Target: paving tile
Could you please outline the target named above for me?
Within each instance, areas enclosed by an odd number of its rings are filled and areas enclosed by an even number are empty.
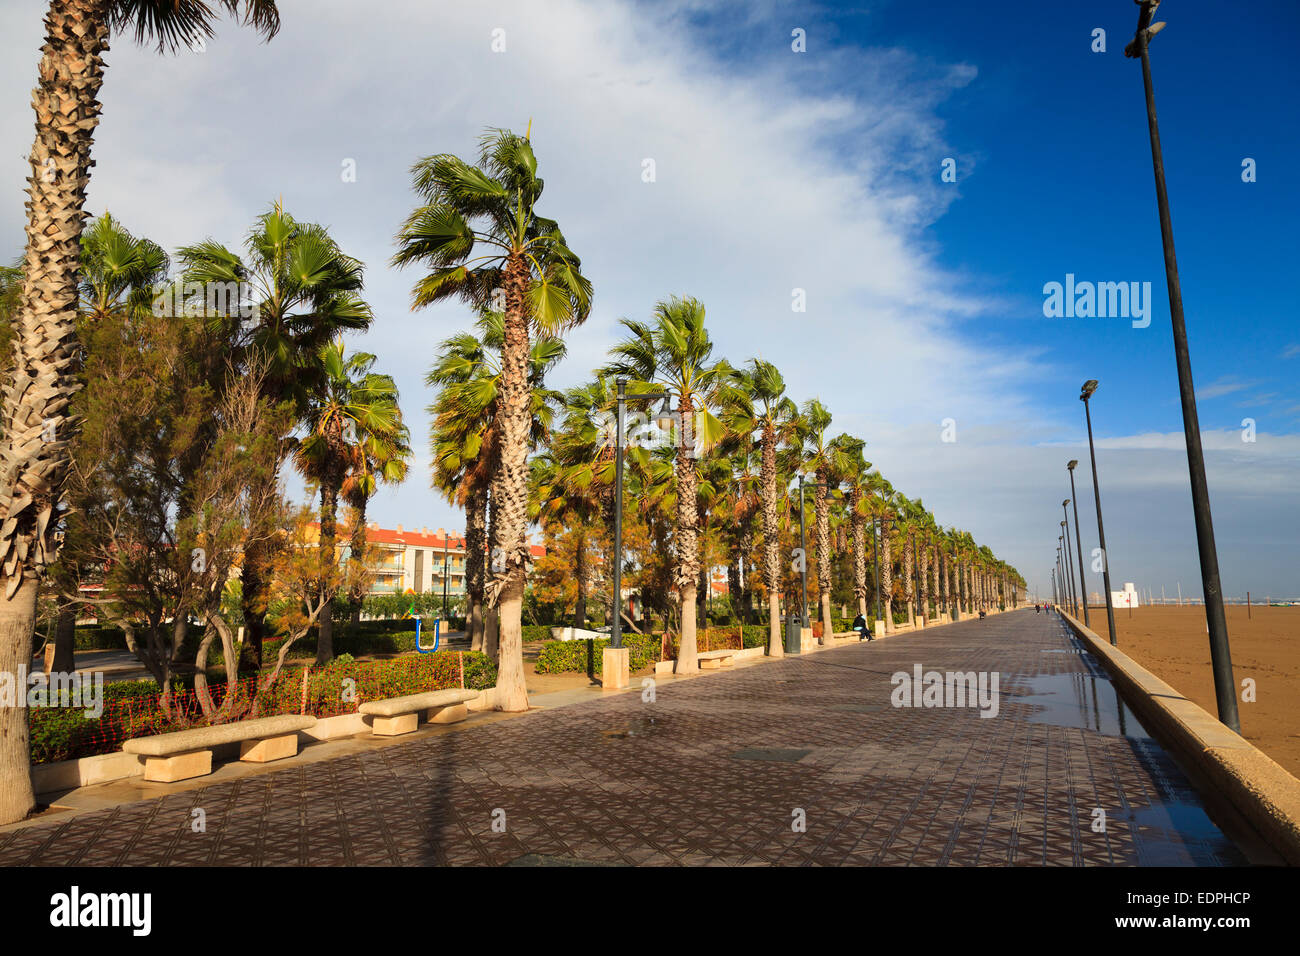
[[[440,735],[0,833],[0,865],[320,866],[441,865],[768,865],[1027,866],[1240,865],[1243,855],[1202,813],[1202,802],[1169,756],[1153,740],[1043,722],[1050,711],[1039,692],[1042,679],[1060,681],[1085,717],[1097,700],[1088,696],[1108,678],[1048,616],[1019,612],[747,667],[686,682],[663,682],[653,704],[627,693]],[[892,675],[918,665],[927,671],[998,671],[1001,691],[997,716],[983,719],[973,708],[897,708],[891,705]],[[206,810],[206,833],[190,828],[193,808]],[[1098,806],[1107,813],[1106,833],[1090,829]],[[504,812],[505,833],[493,828]]]

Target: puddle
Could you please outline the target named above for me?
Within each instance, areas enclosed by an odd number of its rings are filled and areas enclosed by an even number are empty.
[[[1038,709],[1028,718],[1029,722],[1092,730],[1110,736],[1119,736],[1137,739],[1151,739],[1149,734],[1122,700],[1112,682],[1106,677],[1088,673],[1041,675],[1018,682],[1028,687],[1028,693],[1009,697],[1010,701],[1031,705]]]
[[[606,739],[620,739],[631,737],[647,736],[656,733],[658,728],[654,717],[642,717],[629,720],[615,728],[602,730],[601,735]]]

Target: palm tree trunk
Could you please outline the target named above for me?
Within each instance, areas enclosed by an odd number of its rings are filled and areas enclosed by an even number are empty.
[[[465,574],[467,605],[467,627],[471,641],[471,651],[484,651],[485,628],[484,611],[485,563],[488,492],[487,487],[477,487],[469,494],[466,504],[466,535]]]
[[[486,590],[486,602],[497,609],[499,663],[496,700],[496,708],[508,712],[528,711],[527,687],[522,657],[522,605],[531,556],[526,536],[528,520],[527,457],[531,416],[531,391],[528,381],[529,339],[528,316],[525,299],[529,280],[528,265],[522,257],[514,253],[508,261],[503,282],[506,298],[498,412],[501,418],[501,440],[497,472],[492,489],[493,510],[490,577]]]
[[[366,514],[368,499],[362,496],[357,508],[357,522],[352,534],[350,547],[352,558],[363,562],[367,547],[366,524]],[[348,596],[352,604],[351,617],[351,625],[354,629],[359,625],[362,608],[366,596],[364,584],[360,584],[355,586]]]
[[[14,330],[14,369],[4,396],[4,438],[0,445],[0,473],[6,477],[0,491],[0,572],[4,585],[0,614],[0,670],[12,674],[29,662],[35,625],[39,571],[54,557],[52,517],[70,458],[68,406],[78,387],[77,288],[86,188],[90,180],[91,148],[100,110],[97,97],[103,81],[103,54],[108,48],[107,4],[99,0],[62,0],[50,4],[44,20],[46,33],[32,103],[36,116],[34,145],[31,149],[23,285]],[[29,769],[27,710],[8,706],[0,711],[0,824],[21,820],[35,805]]]
[[[833,630],[831,615],[831,586],[832,562],[829,523],[829,511],[827,498],[828,488],[828,477],[823,469],[817,473],[817,482],[814,492],[818,582],[819,590],[819,614],[822,625],[822,636],[819,643],[825,645],[830,643]]]
[[[858,612],[865,620],[867,616],[867,565],[865,528],[866,518],[858,511],[861,495],[855,486],[850,505],[853,556],[854,566],[854,590],[858,605]]]
[[[881,586],[883,601],[882,611],[886,633],[894,633],[892,590],[893,586],[890,528],[890,522],[888,516],[882,516],[881,521],[880,545],[881,553],[879,572],[881,576]]]
[[[55,648],[52,671],[58,673],[71,674],[75,672],[75,633],[77,614],[77,608],[74,603],[61,595],[57,599],[58,611],[55,628]]]
[[[781,637],[780,589],[781,585],[781,564],[779,556],[779,533],[776,461],[775,457],[776,439],[774,431],[768,426],[762,435],[760,471],[763,501],[764,572],[768,595],[769,615],[769,633],[768,656],[783,657],[783,647]]]
[[[697,582],[701,568],[698,537],[697,475],[691,449],[686,443],[680,427],[676,436],[676,472],[678,491],[677,559],[678,563],[677,583],[681,605],[681,629],[677,662],[675,673],[693,674],[697,672],[696,614]],[[694,410],[688,396],[682,396],[678,406],[679,422],[691,422]]]
[[[909,624],[915,627],[916,619],[914,599],[915,598],[914,563],[915,557],[913,539],[909,533],[904,542],[904,590]]]

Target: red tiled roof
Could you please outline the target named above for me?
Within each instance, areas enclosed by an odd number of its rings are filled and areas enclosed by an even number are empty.
[[[395,529],[374,528],[368,527],[366,531],[366,537],[369,542],[380,544],[391,544],[404,546],[425,547],[440,550],[444,547],[444,540],[449,549],[463,550],[465,546],[465,539],[463,535],[444,534],[446,535],[426,534],[413,530],[403,529],[400,533]],[[534,558],[546,555],[545,546],[530,543],[530,551]],[[312,527],[319,528],[318,524],[313,522]]]

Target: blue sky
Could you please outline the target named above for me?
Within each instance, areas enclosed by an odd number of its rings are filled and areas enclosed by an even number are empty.
[[[596,286],[595,307],[552,382],[576,385],[602,360],[623,315],[643,317],[669,293],[701,297],[720,353],[738,362],[758,353],[779,363],[795,398],[822,397],[841,428],[868,439],[867,454],[900,489],[923,499],[943,524],[965,527],[1044,588],[1071,457],[1087,459],[1078,387],[1088,377],[1102,381],[1093,408],[1114,584],[1200,593],[1140,71],[1122,52],[1137,19],[1129,0],[1042,5],[954,2],[853,4],[484,0],[476,4],[391,0],[360,15],[344,0],[280,0],[285,29],[269,46],[226,22],[204,52],[163,59],[119,37],[111,50],[89,204],[170,248],[207,236],[232,244],[277,195],[297,217],[327,223],[346,249],[369,264],[368,291],[379,320],[353,347],[373,351],[398,380],[421,458],[406,486],[382,492],[371,513],[387,525],[459,527],[464,519],[428,490],[423,377],[439,341],[470,323],[456,304],[410,313],[410,275],[387,268],[394,232],[413,202],[406,169],[417,157],[442,150],[470,154],[483,126],[532,124],[550,214],[558,217]],[[1170,25],[1153,43],[1153,67],[1225,592],[1299,596],[1300,534],[1300,353],[1294,292],[1297,128],[1297,5],[1282,0],[1251,5],[1249,31],[1204,0],[1167,0],[1159,14]],[[0,253],[18,253],[42,3],[0,9],[0,133],[11,146],[0,158]],[[1148,329],[1117,318],[1044,319],[1042,286],[1069,273],[1090,281],[1150,281],[1155,305]],[[1085,549],[1095,524],[1089,482],[1080,487]],[[808,312],[791,314],[792,289],[806,290]],[[1258,182],[1241,182],[1242,158],[1256,159]],[[944,158],[956,159],[958,182],[939,181]],[[1244,417],[1256,419],[1257,441],[1240,441]],[[1091,52],[1093,29],[1106,29],[1106,53]],[[957,442],[940,441],[943,419],[956,421]],[[794,28],[806,31],[807,53],[790,50]],[[643,159],[656,159],[656,182],[641,181]],[[495,29],[505,30],[506,52],[489,49]],[[345,160],[357,163],[357,181],[341,181]]]

